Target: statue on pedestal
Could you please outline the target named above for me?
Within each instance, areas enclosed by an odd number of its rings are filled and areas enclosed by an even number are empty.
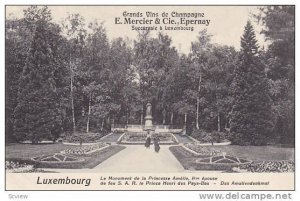
[[[154,130],[152,122],[152,106],[150,102],[148,102],[146,106],[146,110],[145,123],[144,130]]]
[[[146,116],[152,116],[152,106],[150,102],[148,102],[146,106]]]

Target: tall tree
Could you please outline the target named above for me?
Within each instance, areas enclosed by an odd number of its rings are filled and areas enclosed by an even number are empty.
[[[148,37],[147,32],[139,36],[139,41],[135,41],[135,65],[137,68],[137,72],[139,76],[139,81],[143,102],[150,101],[153,107],[153,115],[156,122],[154,123],[158,123],[167,124],[167,115],[171,113],[172,97],[170,93],[172,78],[175,71],[179,64],[179,58],[178,54],[176,50],[172,45],[172,41],[170,37],[161,33],[155,38]],[[140,117],[143,119],[143,116]]]
[[[220,131],[224,130],[227,120],[228,114],[230,110],[231,102],[231,97],[229,94],[229,87],[232,81],[232,76],[236,62],[237,54],[234,48],[225,46],[218,46],[214,45],[208,58],[207,64],[207,68],[203,69],[203,94],[201,108],[202,106],[202,114],[200,118],[201,122],[201,127],[209,131],[216,130]]]
[[[258,57],[258,47],[253,27],[249,20],[245,27],[244,33],[241,39],[241,52],[239,57],[240,63],[235,70],[234,75],[234,80],[232,86],[233,104],[231,113],[230,130],[232,134],[232,139],[233,143],[243,145],[262,145],[267,143],[274,125],[273,124],[271,105],[271,100],[269,94],[269,86],[265,74],[264,67]]]
[[[75,92],[74,90],[76,86],[73,85],[75,85],[75,81],[76,75],[78,68],[78,66],[82,65],[83,52],[84,40],[86,36],[86,31],[84,27],[85,26],[84,19],[83,17],[78,14],[69,14],[63,22],[62,25],[64,29],[64,31],[68,41],[68,48],[67,46],[68,56],[67,54],[68,60],[69,75],[70,81],[69,80],[70,86],[69,85],[70,90],[70,99],[72,116],[73,132],[74,134],[76,131],[75,107]]]
[[[266,52],[262,57],[266,67],[266,71],[271,87],[271,97],[273,101],[273,108],[276,119],[276,124],[274,132],[277,135],[273,138],[282,143],[288,143],[293,144],[295,139],[295,6],[265,6],[260,8],[260,12],[256,17],[263,27],[262,33],[263,33],[270,44]]]
[[[174,74],[173,81],[171,85],[171,89],[172,97],[173,104],[171,105],[172,109],[177,115],[173,115],[174,121],[173,119],[174,124],[175,124],[181,127],[183,126],[189,130],[189,131],[193,129],[190,125],[192,125],[191,121],[187,121],[189,116],[194,113],[195,107],[194,102],[192,98],[190,96],[189,89],[193,86],[193,82],[190,78],[188,74],[190,70],[191,63],[190,59],[185,56],[186,55],[181,55],[180,60],[180,64],[177,69],[174,69]],[[178,116],[175,119],[174,116]]]
[[[39,10],[34,7],[30,7],[25,14],[25,19],[34,25],[34,34],[20,80],[18,96],[18,104],[15,109],[14,114],[15,118],[14,125],[14,134],[17,140],[30,140],[35,143],[43,139],[48,139],[55,140],[61,131],[61,119],[60,102],[56,86],[55,75],[58,68],[59,64],[56,60],[57,46],[58,42],[57,41],[59,30],[56,25],[50,24],[51,16],[46,7]],[[38,16],[41,12],[41,16],[37,17],[33,14],[35,11]]]
[[[32,39],[32,35],[31,31],[27,27],[24,19],[6,19],[5,26],[6,33],[5,44],[5,85],[6,89],[5,102],[5,110],[6,124],[5,135],[7,141],[14,141],[13,132],[13,124],[14,120],[13,113],[17,103],[19,81],[26,59],[27,55]]]
[[[135,77],[135,70],[132,64],[132,50],[129,45],[129,41],[121,38],[116,38],[118,39],[113,40],[111,45],[109,54],[110,58],[110,69],[109,74],[110,86],[110,93],[114,104],[120,107],[116,107],[117,110],[112,110],[113,113],[110,115],[115,119],[116,116],[120,121],[124,123],[129,124],[130,120],[135,122],[135,113],[140,109],[138,105],[139,98],[139,94],[137,89],[137,85],[134,81]]]
[[[105,122],[105,118],[109,117],[110,112],[118,107],[114,104],[111,95],[110,97],[109,84],[110,71],[109,60],[109,53],[110,49],[108,40],[105,29],[102,24],[96,21],[88,25],[91,31],[87,38],[87,43],[85,53],[85,65],[81,66],[85,69],[82,70],[82,77],[84,81],[82,84],[83,91],[85,95],[88,108],[86,127],[86,131],[89,132],[90,122],[92,116],[97,121],[101,121],[101,129],[102,131]]]
[[[203,73],[204,69],[208,67],[208,59],[210,56],[212,49],[211,39],[211,35],[208,34],[206,29],[203,30],[199,32],[198,40],[192,44],[191,50],[192,50],[190,56],[193,63],[191,66],[192,67],[190,72],[189,75],[194,81],[194,88],[190,90],[191,97],[192,97],[197,100],[196,101],[196,110],[195,115],[196,129],[199,129],[199,115],[201,101],[203,101],[202,96],[202,91]]]
[[[138,32],[138,40],[134,42],[134,65],[136,69],[137,74],[137,78],[139,86],[139,90],[141,95],[140,118],[140,124],[143,125],[144,113],[144,108],[147,102],[152,102],[156,97],[156,92],[154,84],[156,80],[158,74],[155,68],[157,63],[157,58],[154,56],[157,50],[158,46],[158,41],[153,38],[150,38],[150,31],[143,32]]]
[[[156,113],[156,118],[159,119],[158,123],[167,124],[167,116],[172,114],[172,110],[171,106],[173,102],[172,97],[171,91],[171,87],[173,83],[173,77],[175,74],[175,72],[179,65],[179,57],[176,49],[172,45],[172,39],[167,35],[159,33],[157,39],[154,40],[157,41],[157,50],[154,56],[157,59],[154,64],[155,70],[156,71],[155,78],[154,86],[155,90],[155,96],[154,100]]]

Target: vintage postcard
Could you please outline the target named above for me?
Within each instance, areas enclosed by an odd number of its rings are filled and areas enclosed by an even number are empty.
[[[5,5],[5,13],[5,182],[7,191],[22,190],[185,190],[295,190],[295,5],[268,6],[248,6],[237,5],[223,6],[202,6],[198,5],[174,6],[120,6],[95,5],[83,6]]]

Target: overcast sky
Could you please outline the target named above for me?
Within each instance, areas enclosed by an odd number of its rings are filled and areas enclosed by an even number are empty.
[[[85,18],[86,23],[94,21],[96,19],[100,21],[104,21],[104,25],[107,31],[107,34],[110,40],[117,37],[127,37],[132,40],[136,38],[138,32],[131,30],[131,25],[115,25],[115,17],[122,17],[122,13],[125,11],[130,12],[143,12],[150,11],[159,13],[176,11],[181,13],[186,12],[191,12],[204,13],[205,15],[204,19],[211,19],[209,26],[199,25],[194,26],[195,30],[193,31],[164,31],[164,33],[169,35],[173,41],[172,45],[178,49],[180,47],[182,53],[189,53],[191,42],[196,40],[198,32],[203,28],[207,28],[208,32],[213,35],[212,42],[224,45],[234,46],[238,51],[240,48],[240,37],[242,36],[247,20],[251,20],[256,32],[258,42],[261,46],[265,45],[263,36],[258,33],[262,30],[256,23],[251,16],[251,13],[257,13],[257,7],[253,6],[175,6],[49,6],[52,12],[53,21],[60,23],[69,13],[78,13]],[[6,6],[6,16],[10,18],[12,13],[14,17],[20,18],[23,17],[23,9],[27,7],[13,6]],[[152,31],[153,36],[157,35],[157,31]]]

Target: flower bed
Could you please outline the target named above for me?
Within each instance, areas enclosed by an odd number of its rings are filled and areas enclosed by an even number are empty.
[[[224,155],[220,156],[214,156],[202,158],[196,160],[197,163],[202,163],[219,164],[239,164],[237,165],[247,164],[251,163],[251,161],[243,158],[240,158],[232,156],[227,155]]]
[[[22,163],[14,161],[5,161],[5,168],[7,173],[26,173],[41,172],[41,171],[36,169],[33,164]]]
[[[127,132],[129,133],[125,133],[120,140],[121,143],[145,143],[146,138],[147,134],[146,132]],[[160,140],[160,143],[163,144],[172,144],[177,143],[177,141],[174,136],[170,133],[158,133],[154,135],[157,135]]]
[[[68,163],[77,162],[81,162],[85,160],[83,158],[79,158],[71,155],[62,154],[60,153],[56,153],[54,154],[48,155],[44,155],[36,157],[33,157],[32,160],[36,162],[47,163],[64,163],[64,162]]]
[[[92,143],[99,142],[99,141],[102,137],[106,135],[106,133],[76,133],[78,134],[65,136],[64,135],[63,142],[74,143]]]
[[[144,141],[146,139],[147,133],[127,133],[123,136],[122,141],[134,142],[139,141]]]
[[[70,149],[64,150],[60,153],[64,154],[79,155],[84,155],[89,154],[102,149],[109,146],[110,145],[108,145],[104,143],[96,143],[98,144],[89,145],[85,145],[78,147],[74,147]]]
[[[242,165],[251,163],[251,161],[246,159],[227,155],[223,155],[221,156],[212,156],[208,157],[200,158],[196,160],[197,166],[197,170],[223,170],[223,171],[227,170],[229,171],[233,169]]]
[[[285,172],[294,172],[295,170],[295,162],[293,161],[265,161],[261,162],[253,162],[242,166],[241,165],[239,169],[234,169],[235,171],[242,172],[256,172],[260,173],[269,172],[276,172],[280,173]]]
[[[223,154],[225,154],[220,151],[220,150],[217,149],[212,147],[202,146],[196,143],[186,143],[188,144],[184,144],[184,148],[193,153],[200,156],[215,156]]]

